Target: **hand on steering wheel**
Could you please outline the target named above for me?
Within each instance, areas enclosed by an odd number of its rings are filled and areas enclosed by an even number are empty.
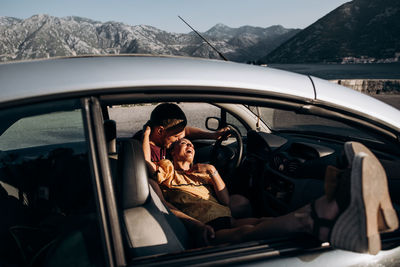
[[[243,142],[242,137],[239,131],[234,126],[228,125],[229,130],[224,133],[214,144],[213,148],[211,152],[211,164],[215,166],[223,176],[227,178],[232,175],[235,170],[240,164],[242,159],[243,151]],[[235,138],[236,140],[235,142],[231,142],[225,146],[223,142],[230,138]],[[235,143],[235,147],[228,145]]]

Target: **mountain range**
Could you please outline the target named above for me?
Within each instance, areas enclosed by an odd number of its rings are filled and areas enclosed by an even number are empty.
[[[218,24],[201,34],[230,61],[258,63],[365,63],[400,62],[400,0],[353,0],[340,6],[304,29],[288,29],[278,25],[265,28],[248,26],[232,28],[222,24]],[[0,61],[94,54],[118,54],[133,53],[190,56],[208,58],[221,58],[214,50],[193,32],[186,34],[166,32],[151,26],[145,25],[130,26],[119,22],[101,22],[79,17],[66,17],[60,18],[47,15],[35,15],[25,20],[9,17],[0,17]]]
[[[212,58],[219,58],[218,54],[198,36],[194,33],[183,34],[166,32],[151,26],[143,25],[132,26],[117,22],[101,22],[79,17],[68,17],[60,18],[47,15],[35,15],[25,20],[9,17],[0,17],[0,61],[16,60],[38,58],[45,58],[57,56],[70,56],[90,54],[119,54],[130,53],[176,55]],[[231,28],[222,24],[218,24],[202,34],[222,53],[230,60],[241,62],[253,61],[260,58],[277,47],[300,31],[299,29],[287,29],[279,25],[266,28],[246,26],[238,28]]]
[[[337,63],[377,63],[396,62],[400,61],[400,0],[355,0],[350,2],[345,3],[300,32],[295,36],[283,44],[278,48],[261,59],[260,62],[269,63],[310,63],[323,62],[328,63],[332,62]]]

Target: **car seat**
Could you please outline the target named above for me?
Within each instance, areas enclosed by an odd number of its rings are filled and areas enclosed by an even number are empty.
[[[129,249],[129,253],[131,257],[136,257],[168,253],[184,251],[188,244],[188,234],[185,227],[181,221],[171,213],[165,205],[161,201],[153,189],[148,182],[148,175],[146,163],[144,159],[141,142],[131,139],[122,142],[119,157],[119,168],[120,190],[119,194],[120,200],[122,228],[125,233],[125,240]]]

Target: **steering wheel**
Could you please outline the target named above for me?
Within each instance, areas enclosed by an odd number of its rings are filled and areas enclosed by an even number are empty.
[[[221,176],[226,178],[231,177],[235,170],[240,164],[242,160],[243,152],[243,142],[242,137],[238,129],[231,125],[228,125],[229,129],[224,135],[215,142],[211,151],[211,164],[215,166],[221,174]],[[228,145],[233,143],[228,141],[231,137],[235,138],[234,147]]]

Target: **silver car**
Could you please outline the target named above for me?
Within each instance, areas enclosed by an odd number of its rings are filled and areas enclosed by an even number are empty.
[[[373,265],[396,266],[400,264],[400,235],[397,231],[381,235],[383,250],[374,256],[335,249],[306,233],[241,243],[199,247],[193,245],[193,237],[180,221],[165,207],[149,185],[141,148],[131,137],[143,127],[156,103],[177,102],[187,115],[189,125],[212,131],[228,126],[237,131],[224,141],[194,140],[197,162],[211,162],[218,168],[231,192],[245,196],[251,203],[251,214],[258,217],[283,215],[302,206],[323,194],[324,172],[328,165],[341,166],[343,144],[347,141],[358,141],[370,148],[380,160],[387,173],[392,201],[397,211],[400,200],[400,111],[373,98],[344,87],[316,78],[270,68],[212,60],[172,57],[131,56],[61,58],[0,64],[0,197],[0,266],[123,266],[127,265],[158,266],[214,265],[333,266]]]

